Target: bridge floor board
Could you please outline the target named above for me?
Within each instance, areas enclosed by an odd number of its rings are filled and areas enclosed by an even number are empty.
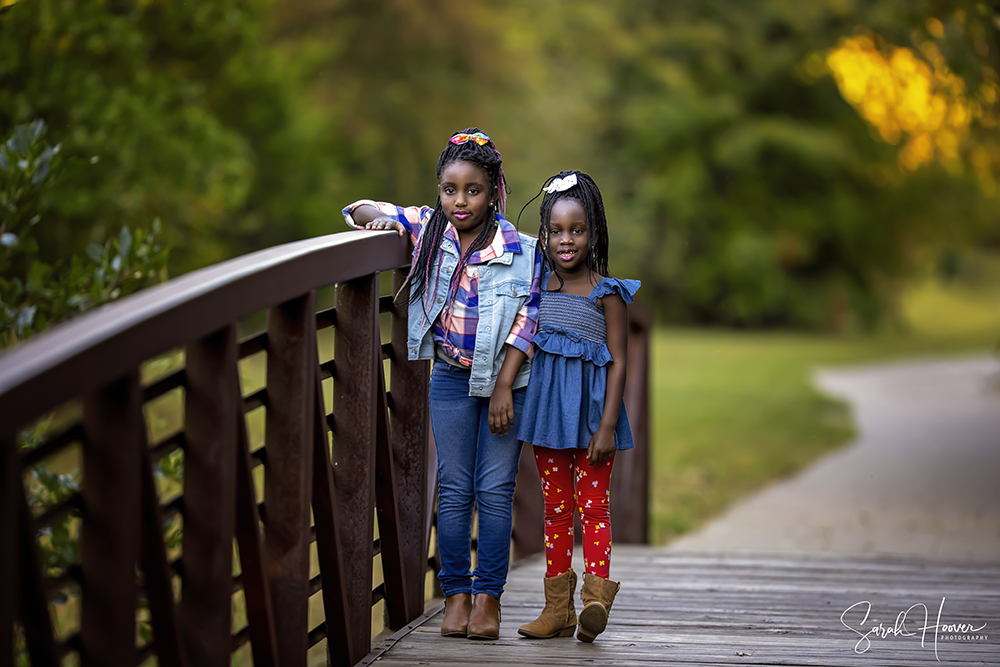
[[[881,667],[904,665],[1000,665],[1000,557],[996,566],[937,563],[910,558],[730,555],[726,556],[676,552],[661,548],[615,545],[611,575],[622,582],[607,631],[590,645],[569,637],[535,641],[517,635],[518,626],[535,618],[543,603],[541,580],[545,569],[541,557],[529,558],[512,568],[502,603],[501,639],[484,642],[440,637],[440,602],[430,607],[426,621],[408,632],[400,632],[370,654],[365,662],[386,667],[456,665],[487,665],[491,667],[561,665],[789,665]],[[865,620],[865,602],[872,604]]]

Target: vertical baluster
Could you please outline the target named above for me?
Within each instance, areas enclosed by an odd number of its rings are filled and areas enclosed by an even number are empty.
[[[43,583],[37,539],[37,533],[25,498],[22,493],[18,499],[18,515],[16,519],[18,533],[15,537],[15,544],[19,545],[17,559],[20,565],[18,595],[25,636],[32,667],[55,667],[60,664],[56,654],[54,634],[49,608],[47,592]],[[15,488],[19,491],[24,490],[19,479]]]
[[[423,611],[425,573],[428,549],[425,522],[431,497],[427,492],[429,441],[428,391],[429,379],[429,361],[407,361],[407,338],[408,334],[407,311],[408,291],[399,296],[392,320],[391,390],[393,401],[390,413],[390,433],[395,470],[397,504],[400,512],[401,538],[406,577],[407,597],[407,622],[419,616]],[[397,293],[404,283],[407,273],[403,268],[393,272],[393,293]]]
[[[81,662],[83,666],[108,667],[133,665],[135,661],[136,605],[136,566],[139,556],[141,471],[140,462],[143,430],[141,396],[137,371],[133,372],[87,397],[84,402],[83,485],[82,493],[84,506],[81,540],[82,589],[81,594]]]
[[[410,621],[406,572],[401,539],[402,531],[397,491],[398,483],[389,437],[383,373],[380,367],[378,374],[379,390],[377,416],[376,475],[376,491],[378,522],[381,547],[380,552],[384,582],[386,614],[389,627],[396,631]]]
[[[235,517],[235,527],[241,567],[241,578],[247,610],[248,624],[254,667],[275,667],[280,664],[277,655],[277,644],[274,615],[264,561],[263,548],[260,532],[260,518],[254,487],[245,419],[241,410],[236,414],[237,441],[237,493]]]
[[[4,546],[0,549],[0,664],[4,664],[13,654],[13,626],[15,618],[16,588],[20,579],[18,575],[19,569],[19,531],[18,508],[20,503],[19,494],[23,496],[23,486],[20,482],[20,471],[18,449],[14,437],[0,437],[0,545]]]
[[[322,588],[327,636],[328,659],[330,667],[348,667],[355,663],[353,643],[344,567],[344,555],[340,539],[340,514],[333,479],[333,472],[329,446],[329,433],[318,366],[315,375],[315,392],[313,418],[314,439],[313,443],[313,508],[316,534],[317,552],[322,578]]]
[[[437,540],[432,541],[432,533],[436,526],[436,510],[438,490],[438,483],[436,445],[433,436],[433,429],[428,428],[427,445],[427,463],[425,467],[427,480],[426,493],[426,504],[424,526],[424,536],[429,552],[427,560],[434,575],[433,577],[431,597],[443,597],[438,574],[440,570],[440,555]]]
[[[236,434],[239,388],[235,381],[236,375],[230,371],[237,363],[236,327],[231,325],[200,340],[188,344],[186,350],[186,378],[185,427],[187,442],[184,461],[184,516],[183,549],[184,569],[181,604],[182,636],[189,664],[207,667],[226,667],[230,664],[232,572],[235,500]]]
[[[316,356],[315,293],[311,293],[272,308],[268,314],[268,339],[267,372],[268,400],[266,425],[267,459],[264,489],[266,507],[264,552],[274,610],[279,660],[282,665],[304,665],[308,648],[309,534],[312,474],[312,413]]]
[[[173,592],[173,587],[163,536],[163,521],[153,475],[151,459],[147,443],[143,436],[140,451],[142,496],[141,533],[141,558],[140,562],[153,630],[158,664],[163,667],[181,667],[187,664],[181,649],[179,626]]]
[[[335,483],[341,522],[341,536],[352,637],[351,663],[357,662],[368,653],[371,636],[371,603],[376,417],[377,364],[380,360],[378,322],[378,273],[338,284],[336,297],[337,323],[335,338],[336,378],[334,382],[333,410],[335,423],[333,457]]]

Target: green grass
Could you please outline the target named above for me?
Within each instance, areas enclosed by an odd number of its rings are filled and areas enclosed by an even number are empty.
[[[849,442],[854,434],[848,405],[820,394],[809,382],[815,367],[995,349],[1000,339],[1000,289],[946,289],[931,282],[910,290],[899,306],[908,324],[906,332],[860,337],[842,337],[788,333],[751,333],[716,330],[660,329],[653,336],[652,365],[651,539],[661,544],[704,523],[750,492],[806,466],[820,456]]]

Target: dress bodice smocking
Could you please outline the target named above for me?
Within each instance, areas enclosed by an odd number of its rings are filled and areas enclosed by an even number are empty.
[[[605,366],[613,360],[607,345],[607,333],[606,322],[603,308],[597,305],[597,299],[612,294],[618,294],[628,303],[632,303],[640,285],[639,281],[603,278],[587,297],[552,291],[542,291],[539,307],[538,330],[534,339],[535,345],[541,350],[553,354],[590,361],[599,366]],[[543,276],[544,285],[547,277]]]

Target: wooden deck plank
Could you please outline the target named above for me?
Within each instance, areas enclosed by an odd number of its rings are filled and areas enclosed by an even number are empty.
[[[518,636],[516,627],[535,618],[542,605],[541,579],[545,570],[540,556],[528,559],[512,568],[502,603],[501,639],[490,643],[440,637],[441,614],[437,612],[405,634],[397,635],[388,651],[371,655],[366,659],[386,667],[462,665],[517,666],[606,665],[688,665],[692,666],[781,665],[868,667],[951,665],[1000,665],[1000,558],[997,566],[931,562],[910,558],[867,557],[763,556],[680,553],[652,547],[615,546],[612,575],[623,581],[606,631],[591,645],[569,638],[531,640]],[[941,624],[967,623],[984,630],[959,636],[985,639],[950,639],[952,633],[939,633],[935,654],[933,630],[928,630],[923,647],[919,636],[871,637],[871,646],[866,652],[854,652],[860,636],[843,624],[840,616],[853,604],[868,600],[873,607],[862,633],[880,622],[892,628],[899,613],[916,604],[926,604],[929,624],[935,623],[943,597]],[[907,630],[924,625],[923,609],[918,607],[908,617]],[[845,621],[858,628],[864,613],[859,608],[845,616]]]

